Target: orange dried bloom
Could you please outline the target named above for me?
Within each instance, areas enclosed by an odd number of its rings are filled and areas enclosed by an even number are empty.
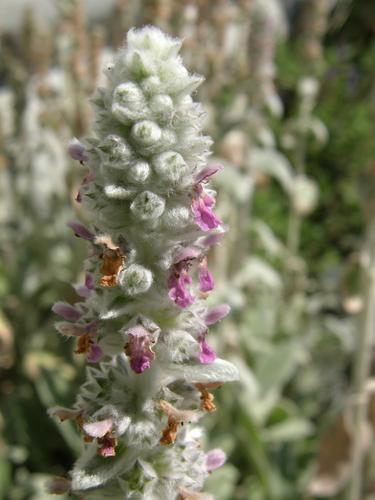
[[[78,339],[77,343],[77,347],[75,351],[73,351],[77,354],[81,354],[86,353],[90,350],[90,346],[92,342],[92,341],[91,337],[89,333],[88,333],[81,335]]]
[[[104,246],[104,249],[100,256],[102,263],[99,271],[102,276],[100,280],[100,285],[107,287],[112,287],[117,285],[118,281],[117,277],[119,272],[122,270],[124,263],[125,257],[120,247],[114,244],[112,240],[109,236],[98,236],[95,241],[96,244],[100,244]]]
[[[119,247],[115,250],[114,250],[107,248],[103,251],[100,257],[102,260],[102,264],[100,268],[100,272],[102,276],[100,280],[100,285],[107,287],[111,287],[116,286],[118,281],[117,276],[123,267],[124,261],[124,257]]]
[[[210,389],[214,389],[220,386],[222,384],[218,383],[210,383],[206,384],[196,383],[195,386],[201,394],[201,408],[206,411],[208,412],[212,412],[216,410],[216,406],[213,401],[214,401],[214,395],[207,390]]]
[[[165,400],[160,400],[159,404],[162,411],[167,415],[168,419],[166,428],[163,430],[161,440],[160,438],[160,443],[164,445],[172,444],[176,441],[178,426],[192,421],[196,419],[197,415],[194,411],[188,410],[179,410]]]

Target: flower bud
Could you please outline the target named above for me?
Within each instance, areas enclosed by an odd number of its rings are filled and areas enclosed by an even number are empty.
[[[156,117],[163,121],[167,121],[171,119],[174,109],[173,102],[170,96],[165,94],[158,94],[153,96],[150,102],[150,108],[153,113],[155,113]]]
[[[112,113],[121,123],[128,124],[135,121],[143,119],[147,116],[147,105],[142,91],[139,86],[132,82],[126,82],[128,83],[123,83],[117,86],[114,91],[112,107]]]
[[[130,146],[120,137],[114,134],[110,134],[99,144],[98,148],[104,161],[112,167],[119,168],[124,167],[124,164],[132,157],[132,152]]]
[[[155,158],[153,163],[154,169],[158,176],[163,180],[173,183],[178,183],[186,173],[187,169],[186,163],[182,156],[178,152],[168,151],[159,155]]]
[[[119,276],[119,282],[122,288],[130,295],[136,295],[148,291],[152,284],[153,280],[153,276],[151,271],[140,265],[136,264],[132,264],[121,272]]]
[[[121,200],[128,199],[134,196],[136,192],[136,190],[122,187],[121,186],[113,185],[107,185],[104,187],[104,191],[107,197],[111,199],[119,199]]]
[[[151,170],[149,164],[144,161],[140,161],[128,168],[127,173],[128,179],[133,182],[137,183],[141,183],[145,182],[148,178],[150,174]]]
[[[161,86],[161,82],[158,76],[153,75],[147,78],[146,78],[141,82],[141,86],[143,90],[146,94],[151,94],[149,95],[155,94],[158,92]]]
[[[189,223],[190,219],[190,210],[183,206],[177,206],[165,211],[163,215],[163,223],[165,227],[171,230],[180,230],[184,228]]]
[[[160,127],[154,122],[148,120],[144,120],[137,123],[132,127],[131,134],[134,140],[140,145],[145,146],[149,146],[153,145],[159,141],[162,133]]]
[[[141,220],[154,220],[161,216],[164,211],[165,205],[165,201],[160,197],[154,193],[150,191],[144,191],[137,196],[133,201],[130,206],[130,208],[134,215]]]

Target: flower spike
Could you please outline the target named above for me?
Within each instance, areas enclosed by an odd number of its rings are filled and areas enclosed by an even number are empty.
[[[125,45],[107,70],[108,86],[99,90],[93,100],[95,107],[94,137],[71,141],[69,148],[71,156],[88,168],[76,199],[93,222],[87,227],[76,221],[69,224],[76,235],[86,241],[89,251],[84,266],[84,282],[74,286],[79,301],[72,305],[61,300],[52,309],[63,318],[55,327],[66,338],[75,338],[77,354],[85,354],[87,365],[86,378],[78,393],[72,410],[56,407],[49,413],[63,421],[68,419],[76,423],[82,435],[83,453],[69,473],[69,481],[58,477],[50,487],[54,492],[65,491],[78,498],[144,498],[170,500],[212,498],[203,492],[205,478],[225,460],[219,450],[204,453],[194,425],[204,414],[215,409],[210,389],[239,377],[233,364],[220,359],[206,341],[207,328],[229,313],[229,306],[223,305],[207,309],[202,300],[214,289],[214,279],[209,270],[207,257],[210,247],[220,242],[226,231],[215,212],[216,194],[210,185],[211,178],[223,168],[219,165],[207,165],[211,139],[203,134],[204,114],[200,104],[194,101],[192,95],[203,79],[187,72],[178,53],[182,42],[164,34],[157,28],[148,26],[139,30],[130,30]]]

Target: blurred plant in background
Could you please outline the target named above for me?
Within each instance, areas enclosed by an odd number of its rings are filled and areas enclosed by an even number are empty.
[[[78,454],[75,430],[67,426],[55,427],[46,415],[46,408],[58,402],[69,406],[83,375],[81,362],[71,353],[71,347],[54,337],[50,307],[57,298],[75,302],[68,282],[80,282],[79,269],[84,253],[80,240],[73,245],[66,224],[80,208],[74,199],[84,173],[67,159],[66,142],[87,132],[91,110],[86,104],[94,87],[101,82],[103,68],[129,28],[151,22],[167,32],[184,38],[183,57],[189,69],[207,76],[199,97],[208,111],[206,129],[216,142],[215,159],[227,167],[215,179],[220,190],[219,216],[231,227],[224,246],[217,246],[210,257],[216,267],[218,291],[214,300],[230,302],[233,315],[208,338],[220,355],[230,359],[241,369],[241,382],[236,386],[219,390],[221,414],[207,422],[211,446],[224,448],[230,460],[212,479],[210,488],[218,499],[267,499],[334,498],[372,498],[374,452],[371,446],[374,427],[373,368],[373,340],[364,326],[371,315],[371,283],[366,283],[371,265],[374,183],[375,7],[364,0],[348,1],[206,0],[119,0],[107,8],[106,18],[88,17],[80,0],[63,0],[55,3],[58,14],[53,24],[45,25],[31,7],[25,14],[22,28],[16,36],[2,28],[0,46],[0,254],[1,429],[0,454],[0,497],[12,499],[45,499],[43,472],[60,475]]]

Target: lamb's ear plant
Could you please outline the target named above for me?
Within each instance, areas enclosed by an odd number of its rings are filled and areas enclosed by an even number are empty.
[[[71,409],[57,407],[50,409],[50,414],[62,421],[69,419],[75,422],[82,435],[83,452],[67,478],[56,478],[49,486],[54,493],[68,491],[83,498],[164,499],[209,498],[201,493],[207,475],[225,461],[225,454],[220,450],[203,451],[201,447],[202,430],[194,425],[205,413],[216,410],[211,390],[237,378],[237,369],[228,362],[218,359],[206,340],[208,327],[227,315],[230,307],[224,304],[208,309],[204,301],[215,285],[207,266],[207,255],[211,247],[219,242],[225,231],[221,221],[214,213],[215,192],[207,186],[208,178],[220,170],[220,165],[207,165],[211,140],[202,134],[204,113],[200,105],[192,100],[191,93],[202,83],[202,77],[188,73],[178,54],[181,44],[152,26],[128,32],[127,43],[107,70],[108,86],[99,90],[94,100],[96,111],[95,136],[81,143],[76,139],[69,145],[70,154],[88,169],[78,199],[92,216],[92,226],[89,230],[77,222],[70,223],[75,234],[88,242],[90,252],[85,264],[85,282],[74,287],[82,300],[73,305],[63,302],[56,303],[52,310],[64,319],[55,325],[63,336],[76,338],[76,353],[85,355],[89,364],[86,378]]]

